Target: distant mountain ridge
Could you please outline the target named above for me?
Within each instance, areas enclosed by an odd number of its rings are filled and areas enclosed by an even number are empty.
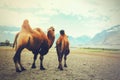
[[[84,36],[86,35],[83,36],[77,37],[76,38],[69,35],[68,34],[69,43],[70,41],[70,46],[74,46],[72,47],[77,46],[86,44],[92,39],[88,36]],[[61,35],[57,34],[56,34],[56,37],[55,42],[59,37]]]
[[[120,25],[115,25],[117,26],[114,26],[108,29],[104,30],[97,34],[88,42],[89,44],[88,43],[89,47],[93,47],[104,48],[119,49],[120,49]]]
[[[68,35],[68,37],[70,44],[71,47],[77,47],[75,46],[82,47],[96,47],[98,46],[103,47],[107,46],[108,47],[110,46],[112,48],[120,48],[120,25],[115,25],[117,26],[114,26],[108,29],[104,30],[99,33],[97,33],[93,38],[89,38],[91,37],[85,35],[83,36],[76,37],[76,38],[70,35]],[[6,40],[8,40],[13,43],[15,35],[16,32],[20,30],[20,29],[19,27],[15,27],[3,26],[0,25],[0,42],[2,42]],[[56,34],[55,36],[55,40],[54,44],[55,46],[55,43],[59,36],[59,34]],[[114,47],[115,46],[117,47]]]
[[[78,46],[83,45],[88,43],[91,39],[89,36],[84,36],[86,35],[75,38],[71,36],[68,37],[69,40],[72,46]]]
[[[116,45],[120,44],[120,25],[115,25],[117,26],[114,26],[97,34],[93,37],[89,43],[94,44],[99,44],[112,45]]]

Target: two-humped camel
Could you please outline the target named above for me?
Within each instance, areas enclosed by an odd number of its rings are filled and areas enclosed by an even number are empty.
[[[45,70],[45,68],[43,66],[43,61],[44,55],[48,53],[49,50],[53,44],[55,37],[54,32],[54,28],[52,27],[49,28],[47,34],[47,35],[39,28],[32,29],[29,24],[29,21],[28,20],[24,20],[21,31],[16,34],[14,42],[13,47],[15,47],[16,52],[13,58],[15,64],[16,72],[20,72],[26,70],[22,65],[21,62],[21,53],[24,48],[27,48],[28,50],[33,52],[34,56],[34,60],[32,66],[32,68],[36,68],[35,62],[37,58],[37,55],[40,54],[40,68],[41,70]],[[20,70],[18,66],[20,66],[21,69]]]
[[[68,67],[67,66],[66,62],[67,56],[69,53],[70,52],[69,47],[69,43],[68,38],[65,33],[64,30],[61,30],[60,32],[60,36],[56,42],[56,49],[58,57],[59,65],[58,64],[58,69],[63,70],[62,63],[62,59],[64,55],[64,67]]]

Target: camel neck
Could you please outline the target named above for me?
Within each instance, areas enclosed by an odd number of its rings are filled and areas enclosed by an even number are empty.
[[[55,38],[54,34],[49,34],[49,31],[47,35],[49,41],[48,41],[49,43],[50,49],[53,44]]]

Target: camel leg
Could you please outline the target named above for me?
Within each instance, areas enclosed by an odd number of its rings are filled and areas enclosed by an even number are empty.
[[[65,55],[64,58],[64,67],[67,67],[66,61],[67,59],[67,55]]]
[[[63,70],[62,64],[62,60],[63,54],[59,54],[58,57],[59,64],[58,69]]]
[[[25,71],[26,69],[22,66],[21,61],[21,55],[19,54],[18,58],[18,62],[21,68],[21,71]]]
[[[18,66],[18,63],[19,59],[18,61],[21,51],[21,49],[18,49],[15,54],[13,58],[13,60],[15,64],[16,72],[21,72],[21,71]]]
[[[67,55],[69,54],[70,50],[68,50],[70,49],[66,50],[64,58],[64,67],[67,67],[66,61],[67,59]]]
[[[45,70],[45,68],[43,66],[43,62],[44,56],[42,54],[40,57],[40,70]]]
[[[36,54],[35,52],[34,54],[34,60],[31,68],[36,68],[36,67],[35,63],[37,58],[38,53]]]

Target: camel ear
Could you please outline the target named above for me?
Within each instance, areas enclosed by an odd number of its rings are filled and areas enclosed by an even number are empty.
[[[53,26],[51,27],[53,31],[55,31],[54,27]]]
[[[55,31],[54,27],[52,26],[47,30],[49,31],[50,30]]]
[[[53,30],[54,31],[55,31],[54,27]]]

